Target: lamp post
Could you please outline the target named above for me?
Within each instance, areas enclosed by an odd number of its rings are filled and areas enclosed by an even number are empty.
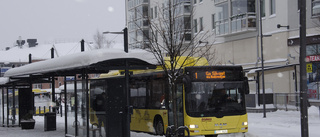
[[[104,34],[124,34],[124,50],[127,54],[128,52],[128,39],[127,28],[125,28],[124,27],[123,32],[110,32],[108,31],[102,33]]]
[[[130,105],[130,99],[129,82],[129,67],[128,60],[125,60],[125,91],[124,95],[126,96],[126,118],[124,130],[124,136],[126,137],[130,137],[130,120],[131,116],[130,114],[132,106],[131,108]],[[123,34],[124,36],[124,50],[127,54],[128,52],[128,37],[127,28],[125,28],[124,27],[123,32],[103,32],[103,34]]]
[[[262,26],[262,22],[261,11],[262,7],[261,0],[257,0],[259,1],[259,20],[260,36],[260,40],[261,56],[261,70],[262,68],[261,72],[262,78],[261,77],[262,81],[263,99],[263,118],[266,118],[266,112],[265,97],[265,88],[264,73],[264,63],[263,48],[263,39]]]
[[[300,107],[301,127],[301,137],[307,137],[309,136],[308,129],[308,119],[307,100],[307,89],[308,91],[307,84],[307,80],[306,73],[307,75],[306,68],[306,60],[305,62],[306,56],[306,0],[300,0],[299,4],[300,6],[300,35],[300,56],[299,60],[300,64]]]

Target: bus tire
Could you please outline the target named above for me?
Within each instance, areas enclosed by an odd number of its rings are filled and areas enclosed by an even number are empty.
[[[156,120],[155,123],[154,127],[155,129],[155,133],[158,135],[164,135],[164,126],[163,122],[160,118]]]
[[[205,137],[218,137],[218,135],[205,135]]]

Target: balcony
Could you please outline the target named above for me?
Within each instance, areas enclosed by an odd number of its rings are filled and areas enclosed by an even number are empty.
[[[254,13],[244,13],[246,14],[241,14],[235,15],[231,17],[228,19],[226,19],[218,21],[215,22],[216,26],[216,35],[218,36],[231,35],[244,32],[252,31],[256,31],[256,14]]]

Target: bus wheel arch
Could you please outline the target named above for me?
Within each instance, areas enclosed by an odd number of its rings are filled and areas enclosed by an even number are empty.
[[[156,115],[154,119],[153,126],[154,124],[155,134],[160,135],[164,135],[164,125],[162,117],[160,115]]]

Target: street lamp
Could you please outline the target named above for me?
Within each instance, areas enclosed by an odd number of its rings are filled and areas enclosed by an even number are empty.
[[[288,30],[290,28],[289,25],[285,26],[283,26],[279,24],[277,24],[277,28],[284,27],[286,27]]]
[[[123,131],[125,135],[123,136],[127,137],[130,137],[130,121],[131,115],[130,115],[132,108],[131,106],[130,108],[130,99],[129,82],[129,64],[127,58],[125,61],[125,87],[126,105],[127,108],[126,113],[126,120],[125,131]],[[123,34],[124,36],[124,50],[127,54],[128,52],[128,37],[127,28],[125,28],[124,27],[123,32],[111,32],[107,31],[102,33],[105,34]]]
[[[127,54],[128,52],[128,39],[127,28],[125,28],[124,27],[123,32],[110,32],[108,31],[102,33],[104,34],[124,34],[124,50]]]

